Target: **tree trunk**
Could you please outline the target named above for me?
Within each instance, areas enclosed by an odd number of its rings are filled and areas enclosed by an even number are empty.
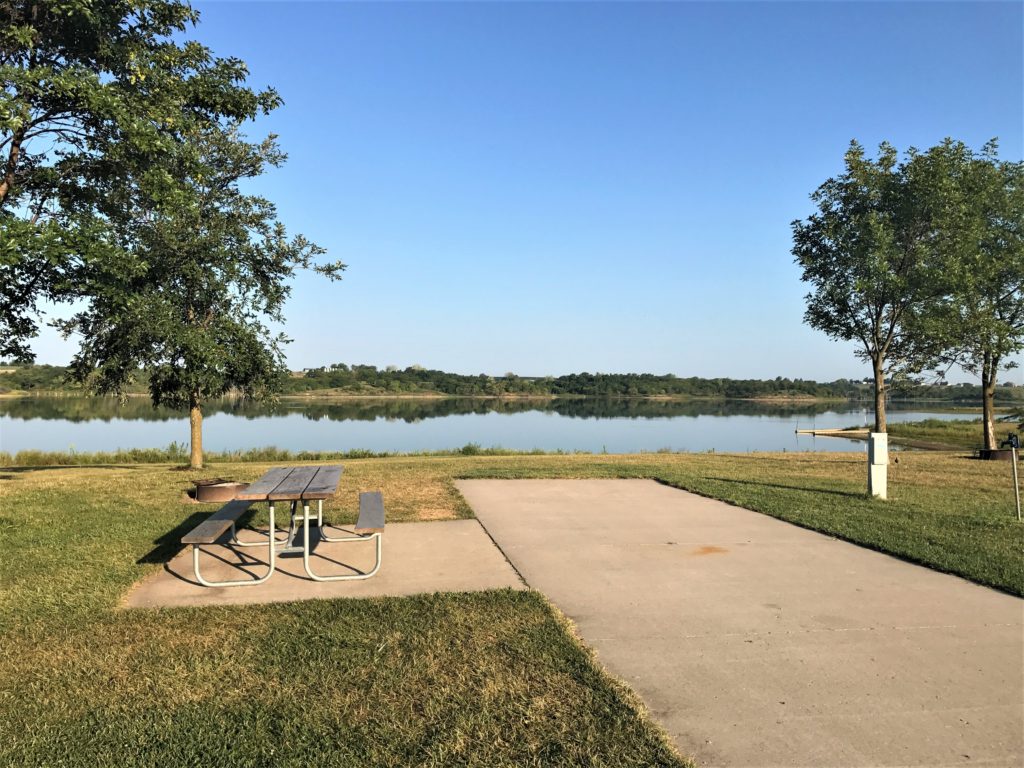
[[[874,378],[875,412],[875,417],[874,432],[878,432],[883,433],[887,431],[885,406],[885,373],[883,365],[881,361],[876,361],[873,366]]]
[[[998,445],[994,424],[994,398],[997,376],[1001,360],[986,351],[983,358],[982,375],[983,417],[984,448],[989,450],[996,449]]]
[[[13,186],[15,181],[17,171],[26,129],[22,128],[17,131],[12,135],[10,148],[7,160],[4,167],[2,178],[0,178],[0,206],[2,206]]]
[[[203,469],[202,425],[202,421],[203,417],[201,407],[197,397],[192,397],[190,404],[191,451],[190,458],[190,469]]]

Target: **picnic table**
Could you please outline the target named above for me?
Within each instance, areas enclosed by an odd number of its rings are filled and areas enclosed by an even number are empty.
[[[275,572],[277,554],[302,553],[304,569],[311,580],[332,581],[366,579],[376,574],[380,567],[384,518],[383,498],[380,492],[360,492],[358,521],[350,535],[328,537],[323,522],[323,501],[335,496],[343,471],[342,465],[273,467],[218,511],[182,538],[182,543],[192,545],[194,574],[201,585],[214,587],[243,586],[263,583]],[[228,544],[233,547],[249,547],[268,546],[268,571],[263,577],[228,581],[209,581],[200,572],[200,546],[219,543],[230,529]],[[326,575],[315,574],[310,562],[312,521],[309,504],[315,500],[317,504],[316,522],[317,540],[334,543],[375,540],[376,560],[374,567],[365,573]],[[268,503],[269,528],[266,543],[259,541],[244,542],[238,539],[235,523],[253,503]],[[286,538],[278,540],[275,524],[275,507],[277,502],[287,502],[290,508],[290,523]],[[298,513],[300,503],[302,512]]]

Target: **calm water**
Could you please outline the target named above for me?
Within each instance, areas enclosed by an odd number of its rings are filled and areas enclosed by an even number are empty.
[[[743,402],[691,403],[611,400],[508,402],[456,399],[452,400],[372,400],[323,403],[284,403],[267,407],[225,400],[210,407],[205,420],[204,446],[215,451],[272,446],[295,450],[343,451],[354,449],[401,452],[458,448],[472,442],[483,447],[601,452],[678,451],[865,451],[863,442],[795,435],[795,429],[825,429],[870,424],[873,413],[861,408],[831,405],[769,405]],[[121,407],[114,400],[83,398],[0,399],[0,450],[14,453],[23,449],[91,451],[165,446],[189,441],[188,419],[184,413],[154,408],[141,397]],[[936,418],[964,418],[953,414],[934,414],[921,409],[893,407],[888,414],[891,422]]]

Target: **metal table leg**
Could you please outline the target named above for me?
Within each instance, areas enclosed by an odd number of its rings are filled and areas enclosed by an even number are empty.
[[[375,539],[376,551],[376,561],[374,567],[369,572],[349,575],[321,576],[314,573],[310,565],[309,507],[308,503],[303,502],[303,563],[307,574],[312,580],[324,582],[334,581],[367,579],[375,575],[381,566],[382,556],[382,541],[380,532],[364,535],[357,535],[349,537],[328,538],[324,536],[321,529],[320,534],[324,540],[333,542],[366,541]],[[317,515],[322,523],[322,506]]]
[[[269,506],[269,522],[270,528],[268,544],[269,570],[264,576],[254,579],[250,579],[219,581],[209,581],[202,576],[200,570],[200,545],[193,544],[193,558],[194,574],[198,582],[204,586],[213,587],[247,586],[260,584],[268,580],[274,572],[276,566],[275,553],[275,527],[274,506],[271,502]]]
[[[253,542],[242,542],[237,537],[236,525],[232,522],[231,529],[231,542],[233,546],[242,547],[251,547],[264,546],[264,542],[259,541]],[[271,539],[275,541],[275,546],[281,546],[289,543],[291,539],[287,536],[282,540],[277,540],[273,534],[268,534]],[[273,504],[268,502],[271,509],[273,508]]]

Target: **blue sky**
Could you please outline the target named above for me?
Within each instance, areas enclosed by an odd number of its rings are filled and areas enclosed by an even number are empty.
[[[194,35],[217,52],[247,61],[255,84],[276,86],[286,105],[252,132],[277,131],[290,162],[261,180],[258,189],[276,202],[283,221],[350,265],[341,284],[301,276],[288,307],[289,363],[298,368],[339,361],[426,366],[468,373],[545,375],[579,371],[649,371],[703,376],[832,378],[868,374],[848,347],[802,325],[804,286],[790,254],[790,221],[810,213],[809,192],[840,169],[848,141],[928,147],[951,135],[976,147],[996,135],[1006,159],[1022,158],[1024,17],[1021,3],[328,3],[199,2],[203,20]],[[40,345],[40,359],[61,362],[69,353],[49,335]]]

